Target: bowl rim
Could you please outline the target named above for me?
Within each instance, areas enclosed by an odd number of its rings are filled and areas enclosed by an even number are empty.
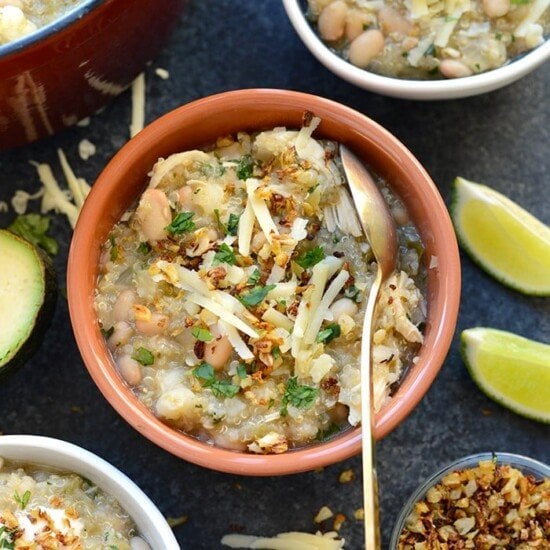
[[[12,54],[21,52],[37,43],[46,39],[81,19],[95,8],[109,0],[82,0],[80,3],[59,17],[47,24],[39,28],[34,32],[17,39],[10,41],[5,44],[0,45],[0,60]]]
[[[85,364],[99,389],[119,414],[138,431],[165,450],[194,463],[220,471],[237,474],[262,476],[288,474],[311,470],[348,458],[361,451],[361,427],[346,431],[331,440],[277,455],[258,455],[242,453],[208,445],[169,427],[154,416],[124,384],[113,366],[112,359],[102,361],[106,348],[104,342],[99,350],[93,341],[98,338],[97,320],[92,303],[93,291],[82,284],[82,262],[88,262],[89,254],[83,253],[95,245],[90,227],[94,227],[109,206],[108,197],[113,195],[116,182],[110,181],[129,171],[136,159],[160,140],[171,125],[184,126],[188,117],[206,113],[215,118],[216,108],[225,113],[230,102],[232,110],[268,107],[285,113],[293,109],[321,111],[344,127],[344,122],[362,126],[362,141],[375,141],[388,143],[386,157],[398,158],[422,183],[421,190],[431,199],[430,228],[439,242],[444,243],[449,262],[439,268],[443,274],[436,278],[441,304],[436,320],[440,323],[432,329],[434,351],[424,356],[425,368],[415,370],[415,377],[406,378],[401,387],[407,390],[407,398],[398,394],[392,399],[391,415],[385,407],[377,415],[376,435],[381,438],[398,425],[413,409],[427,391],[442,365],[451,343],[458,314],[460,287],[460,266],[457,242],[447,209],[434,183],[410,151],[385,129],[361,113],[343,105],[321,97],[288,90],[248,89],[221,93],[188,103],[157,119],[121,148],[101,173],[84,205],[74,232],[69,255],[67,281],[69,312],[77,343]]]
[[[433,473],[417,487],[405,503],[399,514],[398,518],[392,531],[391,540],[389,548],[392,550],[397,550],[398,538],[402,531],[404,524],[414,505],[418,501],[424,496],[429,488],[433,486],[449,473],[458,469],[463,469],[476,467],[480,461],[495,460],[501,464],[508,464],[524,472],[532,473],[536,473],[540,475],[550,477],[550,466],[538,460],[522,455],[505,452],[492,451],[494,452],[481,452],[466,456],[455,460]]]
[[[114,496],[121,505],[130,515],[138,527],[138,531],[146,537],[147,533],[142,532],[143,523],[138,523],[135,516],[138,509],[140,514],[139,521],[147,520],[147,530],[149,535],[154,534],[157,542],[162,544],[167,550],[177,550],[179,546],[171,528],[157,507],[136,483],[114,466],[99,456],[79,446],[60,439],[42,436],[17,434],[0,436],[0,456],[18,462],[41,465],[59,471],[77,474],[93,481],[104,491]]]
[[[384,76],[356,67],[330,50],[315,32],[307,20],[299,4],[300,0],[282,0],[287,14],[296,32],[309,50],[324,66],[341,78],[364,89],[390,96],[418,100],[439,100],[460,98],[485,93],[507,85],[524,76],[535,69],[550,58],[550,39],[546,39],[544,43],[525,53],[505,65],[486,72],[456,79],[420,80],[402,79]]]

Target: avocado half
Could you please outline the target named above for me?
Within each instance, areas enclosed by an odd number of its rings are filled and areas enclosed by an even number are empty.
[[[0,230],[0,258],[2,262],[0,269],[0,377],[4,376],[21,366],[32,357],[38,348],[53,316],[57,295],[55,275],[50,258],[40,250],[22,238],[6,230]]]

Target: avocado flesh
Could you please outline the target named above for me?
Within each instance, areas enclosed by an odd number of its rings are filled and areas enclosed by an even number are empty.
[[[55,283],[50,260],[27,241],[5,230],[0,230],[0,256],[2,263],[0,267],[0,373],[22,364],[33,354],[51,318],[55,301]]]

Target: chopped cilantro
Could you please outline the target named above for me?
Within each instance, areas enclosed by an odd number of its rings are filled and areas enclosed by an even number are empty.
[[[202,362],[200,365],[193,370],[193,375],[197,378],[205,381],[206,382],[210,382],[214,380],[214,370],[213,366],[206,362]]]
[[[231,247],[225,243],[222,243],[219,248],[214,257],[213,261],[213,265],[217,265],[221,263],[226,263],[230,265],[235,265],[235,255]]]
[[[227,232],[229,235],[236,236],[237,234],[239,221],[241,216],[236,214],[232,213],[231,213],[228,220],[227,227]]]
[[[4,526],[0,526],[0,549],[9,550],[14,550],[15,547],[14,536],[17,531],[17,528],[12,530],[8,529]]]
[[[154,356],[152,352],[147,349],[143,347],[139,347],[132,356],[132,358],[140,363],[141,365],[146,366],[152,365],[154,362]]]
[[[336,424],[332,423],[325,428],[320,428],[317,432],[315,439],[319,441],[325,441],[340,431],[341,427]]]
[[[252,274],[248,277],[247,284],[254,285],[256,285],[259,281],[261,277],[261,273],[260,273],[259,269],[256,268]]]
[[[239,298],[244,305],[248,307],[256,306],[264,300],[269,292],[276,287],[275,283],[264,287],[258,286],[254,287],[251,291],[244,295]]]
[[[193,375],[197,378],[201,380],[203,387],[208,388],[211,390],[215,397],[233,397],[239,392],[240,387],[225,380],[216,380],[213,366],[206,362],[203,362],[193,370]]]
[[[512,4],[521,5],[530,3],[530,0],[511,0],[511,2]]]
[[[237,366],[237,375],[238,375],[240,379],[244,379],[247,377],[247,373],[246,366],[242,363]]]
[[[272,355],[274,359],[277,359],[281,357],[281,352],[279,347],[277,346],[272,349]]]
[[[240,180],[245,180],[251,177],[253,172],[253,163],[251,155],[244,155],[240,160],[236,170],[237,176]]]
[[[195,228],[195,224],[192,220],[194,213],[192,212],[179,212],[173,219],[171,223],[164,229],[172,235],[176,235],[191,231]]]
[[[25,509],[29,501],[31,496],[31,493],[28,489],[21,497],[17,491],[15,492],[13,497],[15,501],[19,504],[22,510]]]
[[[146,242],[141,242],[138,247],[137,250],[138,253],[144,254],[148,254],[151,250],[151,249],[150,245]]]
[[[192,331],[191,331],[193,336],[198,340],[204,342],[210,342],[213,338],[211,332],[207,329],[197,326],[198,327],[193,327]]]
[[[101,328],[100,330],[105,339],[106,339],[110,338],[114,331],[114,326],[112,326],[108,329]]]
[[[225,234],[227,234],[227,229],[221,220],[219,209],[214,209],[214,215],[216,219],[216,223],[217,223],[219,229]]]
[[[117,247],[114,235],[110,235],[109,240],[111,245],[110,252],[110,260],[114,262],[117,260],[118,256],[118,247]]]
[[[288,404],[300,408],[306,409],[312,407],[319,394],[319,389],[310,386],[298,384],[297,377],[292,377],[287,382],[282,400],[281,416],[286,416],[288,412],[287,408]]]
[[[318,333],[316,338],[316,342],[323,343],[327,344],[328,343],[340,335],[341,331],[340,327],[338,323],[332,323]]]
[[[325,258],[325,254],[322,246],[317,246],[312,249],[306,252],[299,257],[296,261],[297,264],[304,269],[306,269],[315,265]]]
[[[312,194],[319,186],[320,184],[318,183],[307,189],[308,194]]]
[[[427,49],[424,54],[424,56],[434,56],[435,52],[435,45],[432,43]]]
[[[345,288],[344,293],[344,294],[347,298],[351,299],[356,302],[359,302],[361,297],[359,289],[356,286],[352,284]]]
[[[32,244],[41,248],[51,256],[57,254],[59,247],[55,239],[47,235],[50,224],[50,218],[46,216],[42,216],[38,214],[27,214],[18,216],[7,229],[13,233],[27,240]]]

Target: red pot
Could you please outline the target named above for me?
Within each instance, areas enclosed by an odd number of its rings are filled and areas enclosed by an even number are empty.
[[[127,88],[148,62],[157,54],[173,26],[177,23],[179,14],[186,0],[84,0],[79,7],[49,25],[22,39],[0,46],[0,150],[25,144],[54,133],[89,115]]]

